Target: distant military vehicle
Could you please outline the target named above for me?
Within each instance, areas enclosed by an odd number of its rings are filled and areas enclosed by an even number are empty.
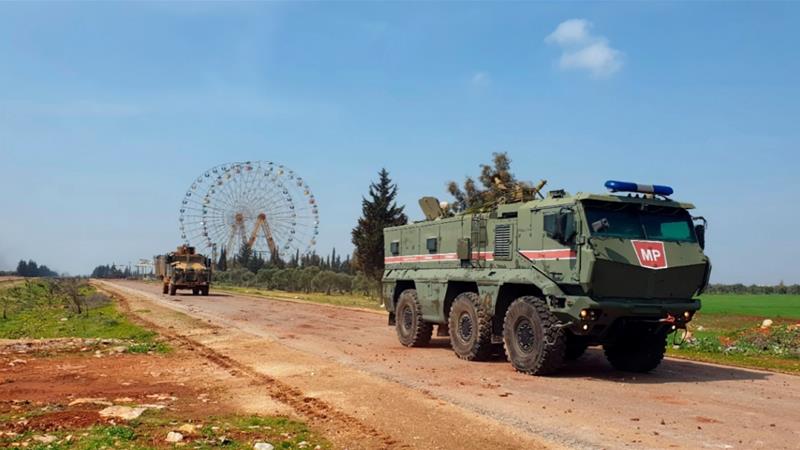
[[[163,281],[163,294],[176,295],[177,289],[191,289],[193,295],[208,295],[211,281],[211,259],[196,253],[194,247],[183,245],[178,247],[176,251],[154,257],[155,275]]]
[[[609,181],[605,185],[612,193],[570,195],[560,190],[552,191],[545,197],[536,190],[532,200],[505,203],[499,202],[484,210],[453,215],[430,196],[420,200],[426,221],[385,229],[385,270],[383,278],[383,299],[401,344],[411,347],[424,346],[431,340],[433,325],[438,323],[438,335],[449,336],[453,350],[463,360],[480,360],[503,349],[513,366],[521,372],[538,375],[556,372],[565,360],[580,358],[588,346],[603,345],[607,359],[617,369],[644,373],[657,367],[663,358],[668,334],[678,328],[684,328],[701,305],[697,297],[707,286],[712,265],[704,250],[706,220],[689,214],[694,205],[671,200],[672,187]]]

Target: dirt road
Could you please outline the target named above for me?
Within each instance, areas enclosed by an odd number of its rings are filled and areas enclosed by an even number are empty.
[[[139,301],[184,312],[228,331],[206,339],[203,344],[257,371],[276,378],[388,435],[397,446],[428,448],[494,448],[501,445],[510,447],[631,448],[800,448],[800,377],[667,359],[653,374],[633,376],[612,370],[599,351],[592,351],[554,377],[534,377],[518,374],[502,359],[481,363],[462,362],[451,352],[447,339],[437,338],[429,349],[408,349],[400,346],[384,314],[311,304],[272,300],[221,293],[207,297],[161,295],[158,286],[132,282],[107,283],[108,288]]]

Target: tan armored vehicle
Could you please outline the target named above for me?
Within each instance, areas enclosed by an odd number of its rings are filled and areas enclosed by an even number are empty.
[[[163,283],[163,294],[176,295],[177,289],[191,289],[193,295],[208,295],[211,279],[211,263],[210,259],[201,254],[197,254],[194,247],[183,245],[178,247],[176,251],[154,257],[155,274]]]

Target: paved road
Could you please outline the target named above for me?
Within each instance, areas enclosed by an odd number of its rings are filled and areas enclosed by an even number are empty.
[[[667,359],[653,374],[633,376],[613,370],[605,361],[600,351],[591,350],[580,360],[569,365],[555,377],[533,377],[516,373],[504,359],[478,363],[461,361],[451,352],[447,338],[436,338],[429,348],[408,349],[398,344],[392,327],[386,326],[386,316],[378,313],[326,306],[220,293],[205,297],[182,295],[173,298],[160,294],[159,286],[133,282],[118,282],[118,286],[146,294],[148,299],[225,326],[234,327],[248,333],[276,340],[287,347],[409,387],[483,417],[568,447],[587,448],[800,448],[800,377]],[[391,414],[391,404],[387,404],[386,414]]]

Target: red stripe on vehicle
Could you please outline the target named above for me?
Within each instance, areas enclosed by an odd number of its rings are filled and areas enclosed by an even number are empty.
[[[412,263],[417,262],[428,262],[451,261],[459,260],[456,253],[443,253],[441,254],[409,255],[403,256],[390,256],[384,258],[384,263],[387,264]],[[476,258],[481,260],[492,261],[494,260],[494,256],[492,253],[484,252],[480,252],[476,254]]]
[[[552,260],[569,259],[575,259],[577,255],[576,251],[569,249],[553,249],[551,250],[524,250],[518,251],[522,256],[532,261]]]

